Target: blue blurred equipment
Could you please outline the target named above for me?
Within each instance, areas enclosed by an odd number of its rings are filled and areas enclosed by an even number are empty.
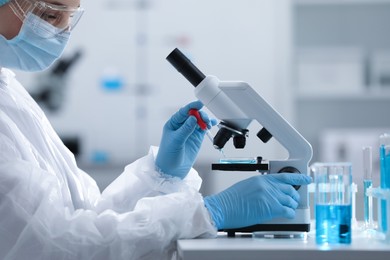
[[[0,0],[0,6],[1,6],[9,2],[11,0]]]

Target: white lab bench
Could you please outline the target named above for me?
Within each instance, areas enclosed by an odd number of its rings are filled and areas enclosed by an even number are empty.
[[[228,259],[238,259],[242,260],[257,259],[277,260],[294,259],[304,260],[343,259],[363,260],[386,259],[390,259],[390,241],[387,242],[365,236],[361,234],[352,237],[352,243],[348,245],[335,245],[327,248],[316,245],[314,233],[309,233],[306,239],[258,238],[247,234],[243,235],[236,234],[236,237],[227,237],[226,233],[219,233],[218,237],[213,239],[197,239],[179,240],[177,244],[178,255],[178,259],[187,260]]]

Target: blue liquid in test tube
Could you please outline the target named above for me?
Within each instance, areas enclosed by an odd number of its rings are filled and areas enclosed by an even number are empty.
[[[315,210],[316,214],[316,243],[319,244],[338,244],[336,243],[351,244],[351,223],[352,205],[317,205]]]
[[[368,196],[367,195],[367,189],[372,187],[372,149],[369,145],[369,147],[363,147],[363,167],[364,175],[363,179],[364,195],[364,217],[365,227],[368,228],[372,228],[373,224],[373,219],[372,212],[373,208],[372,201],[372,197]]]
[[[390,189],[390,144],[386,143],[390,140],[390,135],[385,134],[381,136],[380,157],[380,187],[383,189]],[[387,203],[386,200],[382,200],[381,203],[381,223],[382,231],[386,233],[388,226],[387,219],[387,215],[388,213],[386,207]]]
[[[315,183],[316,187],[315,194],[315,212],[316,234],[316,243],[320,245],[337,244],[350,244],[352,239],[352,164],[347,162],[345,163],[316,163],[311,168],[315,176]]]

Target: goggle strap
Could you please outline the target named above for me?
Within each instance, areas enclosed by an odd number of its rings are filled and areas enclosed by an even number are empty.
[[[28,3],[31,5],[27,8],[24,6],[22,7],[19,2],[20,1],[11,1],[9,6],[18,18],[22,21],[25,19],[26,15],[25,11],[24,10],[31,8],[32,3]],[[24,2],[25,5],[29,4],[26,2]]]

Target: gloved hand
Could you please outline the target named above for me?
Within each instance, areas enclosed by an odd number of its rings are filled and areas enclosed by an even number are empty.
[[[271,174],[255,176],[242,181],[235,184],[229,188],[215,195],[209,196],[204,198],[205,205],[209,212],[215,224],[218,229],[237,228],[258,224],[278,217],[291,218],[295,218],[295,210],[297,207],[300,199],[299,194],[292,185],[308,185],[311,181],[311,177],[303,174],[289,173],[281,173],[277,174]]]
[[[163,128],[163,133],[155,164],[158,170],[162,173],[181,178],[181,179],[185,178],[194,163],[200,149],[206,131],[201,129],[197,124],[196,116],[189,116],[189,109],[195,109],[200,110],[204,105],[199,101],[195,101],[183,107],[170,118]],[[216,120],[210,120],[206,113],[199,111],[202,118],[209,128],[216,124]]]

